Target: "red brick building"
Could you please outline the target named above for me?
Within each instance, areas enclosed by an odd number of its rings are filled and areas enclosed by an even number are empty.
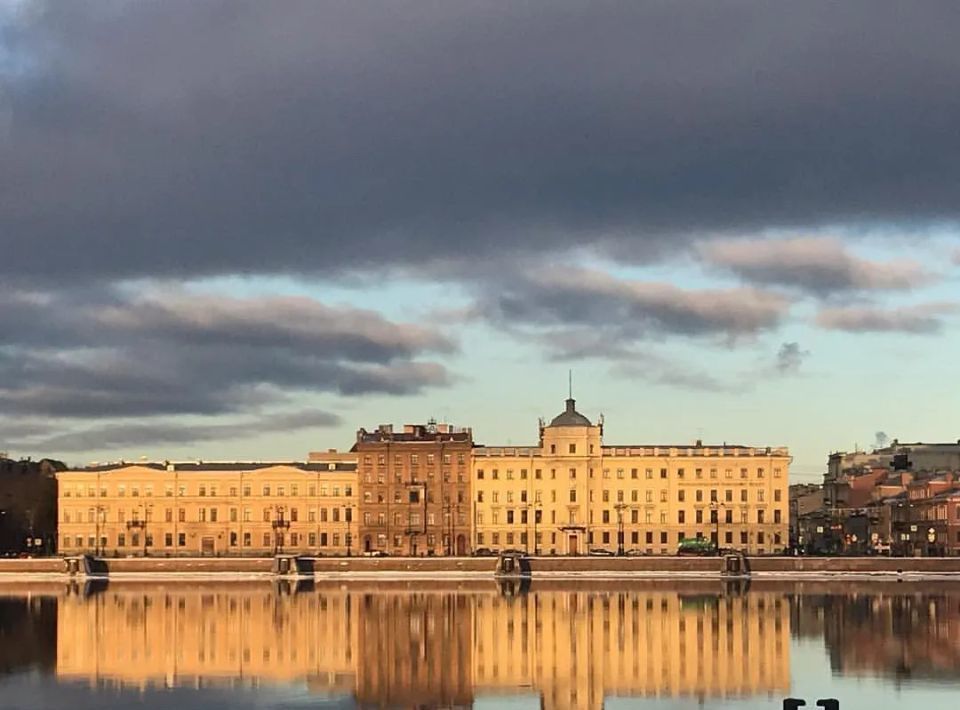
[[[471,429],[432,422],[422,425],[405,425],[402,431],[394,431],[392,425],[382,425],[373,431],[359,430],[352,451],[358,455],[358,473],[359,544],[361,553],[380,551],[395,555],[465,555],[470,553],[471,527],[471,455],[473,444]]]

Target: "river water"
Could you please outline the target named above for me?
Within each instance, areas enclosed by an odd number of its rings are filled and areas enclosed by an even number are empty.
[[[781,708],[785,697],[804,698],[813,709],[818,699],[837,698],[841,708],[954,708],[960,699],[960,583],[772,583],[724,585],[720,582],[534,582],[527,586],[481,581],[443,584],[380,581],[359,583],[221,583],[113,582],[97,586],[54,583],[0,585],[0,707],[5,708],[311,708],[399,707],[408,708],[651,708]]]

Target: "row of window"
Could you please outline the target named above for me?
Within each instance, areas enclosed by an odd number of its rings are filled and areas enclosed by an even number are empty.
[[[758,466],[754,471],[755,478],[762,479],[766,477],[766,469]],[[692,470],[694,479],[701,479],[705,477],[703,468],[696,468]],[[744,467],[739,469],[739,478],[744,479],[750,478],[750,470]],[[626,469],[618,467],[615,471],[615,478],[620,479],[626,478]],[[655,470],[647,467],[644,471],[644,479],[654,479]],[[675,470],[677,479],[685,479],[687,471],[684,467]],[[495,468],[490,470],[490,479],[497,481],[500,477],[500,470]],[[665,479],[669,478],[669,470],[665,468],[659,468],[659,479]],[[629,478],[634,479],[640,479],[639,468],[631,468]],[[526,480],[528,476],[528,469],[522,467],[519,471],[519,480]],[[514,480],[514,469],[505,469],[505,480]],[[718,479],[718,468],[709,468],[709,478]],[[568,468],[568,477],[574,480],[577,476],[577,468]],[[728,468],[724,470],[724,478],[729,479],[733,478],[734,469]],[[539,480],[543,478],[543,469],[534,469],[534,479]],[[774,478],[780,478],[782,474],[782,468],[776,467],[772,469]],[[609,479],[613,477],[611,469],[603,469],[602,478]],[[481,480],[485,479],[485,469],[477,469],[477,479]],[[557,476],[557,469],[550,469],[550,479],[555,480]],[[589,468],[589,478],[594,478],[594,468]]]
[[[505,524],[528,524],[531,520],[537,524],[543,523],[543,511],[537,510],[532,518],[528,516],[528,510],[506,510],[504,518]],[[618,522],[640,524],[641,510],[630,510],[628,516],[617,517],[617,511],[602,510],[600,523],[609,524]],[[739,523],[744,524],[752,523],[763,524],[770,522],[764,509],[757,509],[751,522],[748,509],[740,509]],[[578,510],[567,510],[567,524],[573,525],[578,524]],[[490,524],[499,525],[501,520],[500,511],[494,509],[490,514]],[[774,509],[772,522],[779,525],[784,521],[781,509]],[[734,524],[734,510],[725,510],[723,523]],[[694,510],[694,522],[699,523],[705,522],[704,510]],[[642,511],[645,524],[653,524],[653,510]],[[687,522],[686,510],[678,510],[677,515],[677,524],[683,524]],[[476,526],[483,526],[485,519],[483,511],[477,511],[476,516]],[[710,523],[719,523],[717,510],[710,510],[708,519]],[[668,511],[659,511],[659,523],[664,524],[668,522]],[[550,524],[557,524],[557,510],[550,510]],[[595,523],[593,511],[589,511],[588,519],[591,524]]]
[[[386,474],[380,470],[376,475],[376,483],[383,486],[387,480]],[[374,474],[371,470],[364,473],[364,483],[373,485],[374,481]],[[395,472],[394,477],[394,482],[399,485],[405,483],[405,475],[400,472]],[[467,482],[467,474],[461,471],[457,473],[456,482],[462,484]],[[445,471],[442,477],[443,482],[448,484],[453,482],[451,472]],[[436,481],[436,475],[434,471],[430,470],[427,474],[426,482],[432,483]],[[412,477],[416,480],[418,475],[412,472]]]
[[[486,545],[499,546],[502,540],[507,546],[516,544],[527,545],[531,539],[527,532],[508,532],[504,533],[496,532],[487,533],[476,532],[476,546],[481,547]],[[636,530],[624,535],[624,543],[632,545],[653,544],[656,536],[659,540],[659,544],[665,545],[669,544],[669,534],[665,530],[658,533],[647,531],[643,536],[644,543],[641,543],[641,533]],[[617,543],[617,535],[608,531],[598,533],[590,532],[587,536],[588,545]],[[762,531],[756,531],[753,542],[760,546],[770,541],[776,546],[782,544],[782,535],[778,532],[769,537]],[[545,533],[537,532],[534,538],[537,544],[543,544],[548,536],[550,544],[557,545],[557,533]],[[751,534],[742,530],[738,536],[740,544],[747,545],[751,543]],[[725,544],[734,544],[734,532],[726,531],[723,535]],[[687,532],[682,531],[675,534],[675,539],[677,543],[688,537]],[[695,536],[700,539],[707,537],[703,531],[696,531]],[[715,540],[716,534],[711,532],[709,537]]]
[[[405,458],[412,465],[419,465],[421,456],[416,453],[412,453],[405,456],[400,454],[394,454],[394,466],[402,466]],[[436,457],[434,453],[426,453],[424,458],[427,465],[434,465],[436,462]],[[460,465],[466,464],[466,455],[462,452],[456,453],[456,462]],[[377,454],[377,465],[382,466],[386,465],[387,458],[385,454]],[[452,462],[452,454],[447,453],[442,455],[442,463],[449,466]],[[372,465],[373,461],[372,455],[366,454],[363,458],[364,465]]]
[[[175,493],[179,497],[190,497],[190,489],[195,490],[196,497],[217,497],[221,489],[216,485],[201,484],[194,487],[183,485],[176,486],[169,484],[164,486],[164,497],[174,497]],[[301,493],[300,484],[276,485],[263,485],[257,490],[262,497],[287,497],[298,497]],[[149,484],[143,486],[120,484],[116,488],[116,497],[123,497],[139,497],[150,497],[154,496],[154,486]],[[342,496],[349,497],[353,495],[352,485],[319,485],[319,497]],[[64,485],[63,490],[63,497],[97,497],[97,488],[93,486],[74,486]],[[304,487],[307,497],[316,497],[318,488],[315,484]],[[246,485],[242,487],[242,497],[252,497],[254,488]],[[227,489],[229,497],[236,498],[240,489],[234,485]],[[99,497],[108,497],[108,486],[100,486]]]
[[[365,491],[363,494],[363,502],[367,504],[385,504],[387,501],[387,496],[384,490],[375,491]],[[417,503],[421,502],[420,490],[415,489],[413,490],[408,490],[406,498],[408,503]],[[394,490],[393,497],[393,503],[398,505],[403,502],[404,496],[400,490]],[[466,492],[459,489],[456,493],[456,503],[461,504],[466,504]],[[426,490],[426,499],[428,503],[436,503],[436,497],[433,490]],[[445,491],[443,497],[444,503],[451,503],[450,491]]]
[[[742,503],[749,502],[749,489],[741,487],[739,499]],[[704,502],[704,489],[695,489],[694,494],[694,502]],[[601,502],[611,502],[611,492],[608,488],[601,491]],[[761,503],[765,502],[765,490],[757,488],[756,493],[756,502]],[[500,491],[490,491],[490,502],[495,504],[500,502]],[[578,493],[576,488],[570,488],[569,493],[569,502],[573,503],[577,502]],[[778,488],[773,490],[773,502],[782,502],[782,490]],[[725,489],[724,502],[734,502],[733,489]],[[519,490],[519,503],[528,503],[528,490]],[[654,503],[654,490],[645,490],[645,503]],[[621,503],[626,502],[625,490],[616,490],[616,501]],[[710,489],[709,494],[709,500],[713,503],[719,502],[717,489]],[[630,493],[631,502],[638,504],[640,491],[634,488]],[[504,491],[506,503],[514,503],[514,490]],[[659,490],[659,502],[664,503],[668,502],[668,490]],[[686,502],[686,490],[677,490],[677,502]],[[476,498],[478,503],[484,503],[486,494],[485,490],[478,490]],[[534,491],[534,502],[542,503],[542,491]],[[550,490],[550,502],[557,503],[557,490]],[[595,491],[591,490],[588,493],[589,502],[595,502]]]
[[[398,527],[405,524],[409,524],[409,526],[418,526],[422,524],[423,518],[419,512],[412,512],[407,514],[399,513],[393,513],[393,525]],[[385,527],[387,524],[387,514],[382,512],[375,515],[366,511],[363,515],[363,524],[366,526],[372,526],[375,524],[380,527]],[[464,527],[467,523],[467,518],[465,514],[461,512],[455,516],[456,524]],[[437,517],[435,513],[431,512],[426,515],[427,524],[432,526],[437,524]],[[448,513],[443,514],[443,525],[450,525],[454,518]]]
[[[264,532],[262,538],[262,547],[296,547],[305,545],[311,547],[341,547],[341,538],[346,546],[351,544],[351,536],[349,532],[342,536],[338,533],[312,532],[305,534],[294,532],[287,534],[280,532]],[[150,533],[141,534],[136,531],[128,535],[120,532],[116,536],[116,548],[154,548],[154,535]],[[65,548],[82,548],[86,546],[92,549],[97,548],[97,540],[95,536],[77,536],[63,535],[63,544]],[[229,547],[239,547],[242,539],[242,547],[253,547],[253,534],[249,532],[239,533],[231,530],[228,537]],[[186,547],[187,539],[186,533],[165,533],[162,538],[163,548]],[[100,536],[99,548],[109,548],[109,536]]]
[[[336,507],[332,508],[311,508],[307,510],[307,522],[351,522],[353,517],[351,507]],[[285,521],[298,522],[300,517],[298,508],[292,507],[288,509],[282,506],[262,508],[262,522]],[[188,521],[186,508],[178,508],[176,512],[178,522],[218,522],[220,509],[216,507],[204,508],[197,508],[197,519]],[[84,511],[64,509],[62,513],[62,523],[84,522]],[[229,522],[238,522],[241,513],[239,508],[228,508]],[[93,523],[97,521],[97,509],[89,508],[86,512],[86,522]],[[242,511],[243,522],[253,522],[253,509],[245,507]],[[164,512],[164,522],[173,522],[175,509],[167,508]],[[134,508],[130,515],[130,521],[139,522],[143,510]],[[122,509],[117,509],[116,521],[122,523],[127,522],[126,511]],[[107,522],[107,509],[99,508],[99,522]],[[151,509],[147,507],[145,518],[146,523],[152,519]]]

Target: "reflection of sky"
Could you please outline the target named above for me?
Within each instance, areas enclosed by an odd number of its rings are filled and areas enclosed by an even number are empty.
[[[259,710],[296,710],[300,708],[315,708],[323,710],[345,710],[357,707],[352,698],[328,697],[299,686],[262,686],[256,689],[226,689],[214,688],[192,689],[150,689],[142,691],[127,688],[122,690],[107,687],[95,689],[83,684],[58,684],[49,677],[38,674],[20,674],[0,679],[0,709],[34,710],[68,708],[72,710],[95,710],[102,708],[121,710],[130,706],[150,710],[198,710],[202,709]]]

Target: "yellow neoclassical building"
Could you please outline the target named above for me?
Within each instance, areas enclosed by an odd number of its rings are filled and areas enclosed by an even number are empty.
[[[90,553],[105,556],[151,555],[166,556],[272,555],[281,552],[323,554],[344,554],[356,548],[356,463],[348,456],[330,452],[326,460],[307,463],[229,463],[173,462],[98,466],[58,473],[58,545],[62,554]]]
[[[654,554],[675,554],[680,539],[699,537],[716,540],[721,547],[739,549],[751,554],[778,552],[788,543],[788,482],[790,458],[786,448],[694,444],[682,445],[608,445],[603,442],[603,422],[595,424],[576,410],[573,398],[567,400],[565,410],[548,424],[541,422],[538,447],[477,446],[473,450],[474,521],[475,548],[520,549],[537,554],[558,555],[583,554],[593,549]]]

